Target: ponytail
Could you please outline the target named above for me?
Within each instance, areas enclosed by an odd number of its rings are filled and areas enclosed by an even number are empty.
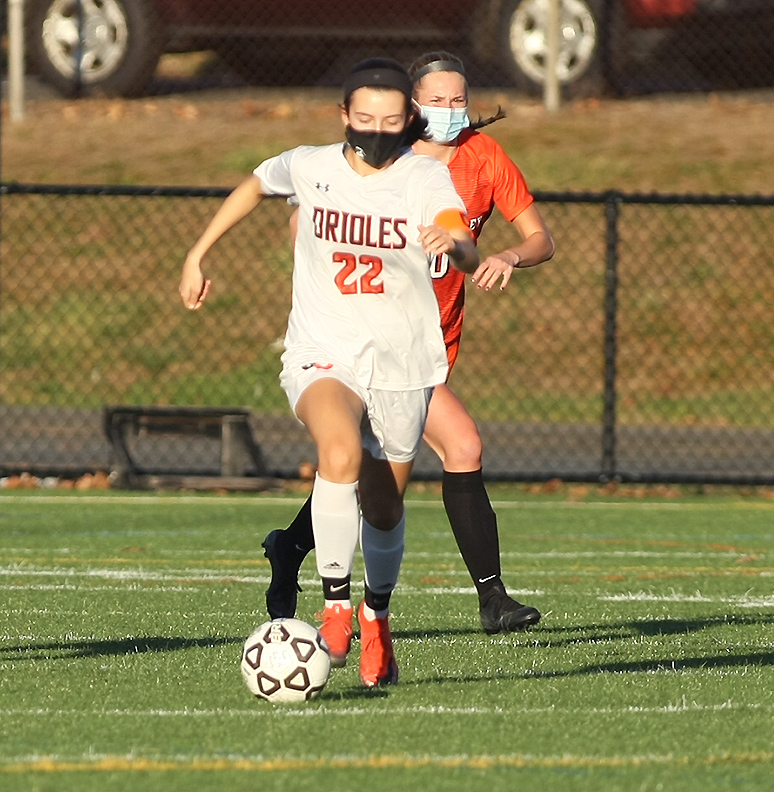
[[[474,122],[472,120],[468,127],[473,130],[478,130],[506,117],[506,113],[499,104],[495,114],[486,118],[482,119],[481,116]]]

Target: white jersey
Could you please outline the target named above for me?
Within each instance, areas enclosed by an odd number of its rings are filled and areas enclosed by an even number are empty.
[[[356,173],[345,158],[343,143],[321,147],[302,146],[265,161],[254,171],[267,195],[293,196],[299,205],[299,225],[294,254],[293,299],[285,341],[284,362],[310,357],[306,365],[336,363],[351,368],[362,387],[390,390],[421,389],[444,382],[447,374],[447,360],[427,257],[418,241],[419,225],[429,225],[442,210],[466,210],[455,190],[446,167],[430,157],[414,155],[409,150],[388,168],[364,177]]]

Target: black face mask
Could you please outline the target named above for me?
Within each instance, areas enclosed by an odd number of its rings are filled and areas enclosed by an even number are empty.
[[[345,132],[347,142],[361,159],[367,164],[375,168],[380,168],[387,162],[398,155],[405,146],[405,130],[398,133],[375,131],[364,131],[356,130],[347,125]]]

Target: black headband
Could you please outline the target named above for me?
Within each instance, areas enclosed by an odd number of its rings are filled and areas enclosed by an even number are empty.
[[[344,97],[345,101],[349,98],[354,91],[362,87],[380,87],[396,89],[402,93],[410,100],[413,93],[412,83],[406,72],[389,66],[377,66],[352,72],[345,80],[343,86]]]
[[[422,67],[413,75],[412,80],[415,84],[421,80],[425,76],[430,73],[437,72],[455,72],[460,74],[464,77],[466,76],[464,68],[462,65],[454,61],[446,60],[436,60]]]

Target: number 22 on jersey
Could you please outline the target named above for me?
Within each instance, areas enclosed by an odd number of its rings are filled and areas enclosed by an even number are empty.
[[[360,294],[383,294],[385,285],[379,279],[383,269],[383,263],[380,257],[367,254],[356,255],[348,252],[338,252],[333,254],[333,261],[343,265],[336,275],[334,280],[341,293],[345,295]],[[359,265],[367,269],[357,277],[356,271]]]

